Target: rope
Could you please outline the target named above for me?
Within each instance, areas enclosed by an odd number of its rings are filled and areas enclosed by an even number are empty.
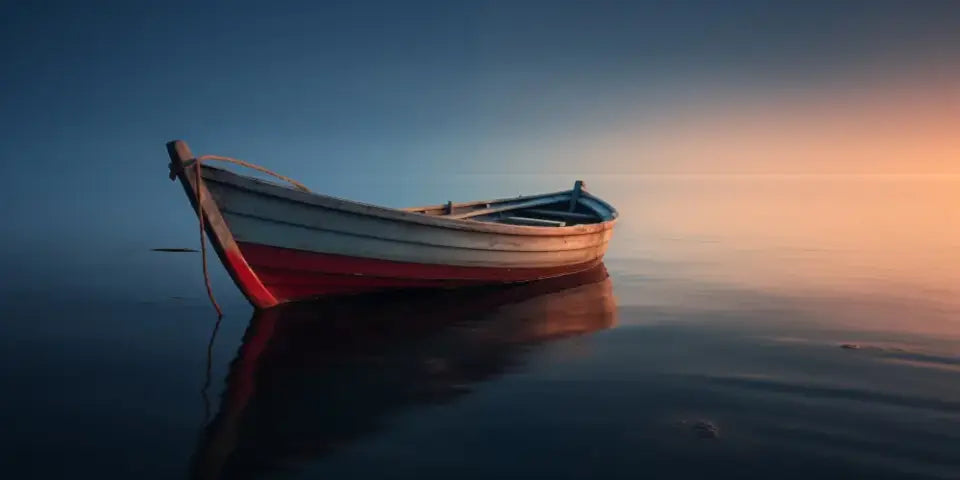
[[[211,411],[210,404],[210,400],[208,395],[208,391],[211,384],[212,362],[213,348],[222,321],[222,317],[218,317],[217,321],[216,321],[208,343],[207,350],[205,378],[201,393],[204,405],[204,425],[209,424]]]
[[[202,186],[201,167],[201,162],[199,158],[195,162],[195,177],[197,205],[197,211],[199,223],[201,250],[202,264],[204,278],[207,292],[210,300],[218,315],[218,319],[223,317],[222,311],[215,298],[212,289],[208,271],[206,255],[205,227],[203,215],[203,211],[201,199]]]
[[[299,190],[310,193],[310,191],[306,186],[288,177],[278,174],[263,167],[241,160],[229,157],[214,155],[203,155],[196,159],[197,164],[206,160],[214,160],[232,163],[246,167],[275,177],[289,183]]]
[[[204,155],[183,163],[186,168],[192,161],[195,171],[197,213],[199,221],[202,265],[205,284],[208,296],[218,315],[222,319],[223,313],[214,296],[209,276],[206,255],[205,227],[202,204],[202,187],[201,162],[208,160],[214,160],[232,163],[252,169],[275,177],[289,183],[299,190],[310,193],[310,191],[306,186],[288,177],[278,174],[260,166],[238,159],[215,155]],[[175,173],[171,171],[171,178],[175,177]]]

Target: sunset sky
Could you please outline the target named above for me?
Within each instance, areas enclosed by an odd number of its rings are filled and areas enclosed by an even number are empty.
[[[0,17],[3,66],[0,113],[4,205],[23,205],[4,228],[43,239],[83,229],[151,236],[150,227],[185,217],[183,194],[166,179],[165,141],[186,138],[196,152],[229,155],[253,161],[296,178],[319,191],[335,191],[362,199],[372,198],[360,184],[350,193],[337,176],[406,174],[424,177],[447,173],[800,173],[935,174],[960,172],[960,4],[953,2],[830,1],[790,2],[248,2],[102,2],[94,6],[68,2],[5,2]]]
[[[823,1],[787,2],[257,2],[150,2],[91,7],[68,2],[52,7],[8,2],[3,11],[3,155],[8,159],[30,157],[29,166],[19,162],[15,170],[37,168],[87,172],[93,165],[145,176],[163,162],[163,142],[184,137],[201,150],[252,158],[308,177],[336,171],[430,169],[497,172],[588,169],[613,172],[797,172],[928,173],[959,172],[960,132],[960,7],[954,2]]]

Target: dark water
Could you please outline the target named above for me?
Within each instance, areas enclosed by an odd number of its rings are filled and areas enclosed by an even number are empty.
[[[603,269],[560,280],[503,289],[360,297],[253,315],[219,270],[213,279],[227,315],[217,324],[203,295],[196,253],[155,253],[151,247],[196,246],[192,229],[169,237],[180,245],[108,244],[42,271],[8,258],[4,269],[36,280],[28,285],[5,283],[2,304],[0,472],[7,478],[856,478],[960,478],[960,179],[947,177],[682,177],[588,178],[588,186],[620,207],[622,216]],[[516,177],[501,186],[526,190],[556,187],[555,179]],[[378,190],[365,200],[430,202],[409,192]],[[471,194],[478,179],[452,179],[445,187]],[[55,259],[71,254],[50,250]]]

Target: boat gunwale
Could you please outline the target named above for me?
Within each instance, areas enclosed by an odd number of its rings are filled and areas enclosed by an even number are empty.
[[[203,165],[204,181],[212,181],[258,194],[270,196],[288,201],[341,211],[352,214],[366,216],[407,223],[413,223],[433,227],[467,231],[519,236],[571,236],[592,234],[611,229],[616,222],[618,214],[617,210],[601,199],[587,192],[581,193],[581,198],[587,197],[610,211],[610,218],[597,223],[557,227],[547,227],[501,224],[468,219],[448,218],[351,200],[318,193],[301,191],[254,177],[240,174],[226,169]],[[572,190],[568,190],[520,197],[471,202],[475,204],[537,199],[570,194]]]
[[[520,250],[513,248],[489,248],[470,246],[453,245],[441,243],[435,243],[424,240],[415,240],[392,238],[366,233],[351,232],[328,227],[326,228],[273,218],[269,218],[252,214],[239,212],[223,208],[223,213],[234,218],[242,218],[271,224],[275,224],[321,232],[328,232],[353,237],[368,239],[373,239],[393,242],[399,244],[404,244],[438,248],[462,250],[473,250],[491,252],[519,252],[532,253],[582,250],[595,247],[601,244],[608,243],[608,239],[601,238],[589,246],[576,246],[568,248],[526,249]],[[603,235],[603,231],[583,234],[584,238],[588,235]],[[571,235],[567,237],[579,237],[579,235]],[[357,257],[361,258],[374,258],[372,257]],[[257,242],[265,245],[267,243]]]

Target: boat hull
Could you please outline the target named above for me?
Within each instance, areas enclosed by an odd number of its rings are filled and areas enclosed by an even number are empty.
[[[600,264],[600,257],[576,264],[541,267],[486,267],[428,264],[355,257],[275,247],[266,245],[238,242],[239,248],[247,262],[261,281],[279,302],[285,302],[324,295],[349,294],[391,289],[414,288],[449,288],[487,284],[523,282],[566,275],[587,270]]]
[[[313,299],[320,296],[409,288],[450,288],[473,285],[526,282],[589,270],[601,262],[610,239],[614,221],[554,228],[497,224],[488,222],[441,218],[424,214],[375,206],[299,191],[208,166],[200,166],[200,179],[194,165],[188,165],[193,156],[182,141],[168,144],[173,168],[195,209],[202,208],[210,240],[232,278],[254,307],[267,308],[283,303]],[[542,195],[544,199],[563,198],[563,193]],[[605,206],[600,200],[586,196],[582,200]]]

